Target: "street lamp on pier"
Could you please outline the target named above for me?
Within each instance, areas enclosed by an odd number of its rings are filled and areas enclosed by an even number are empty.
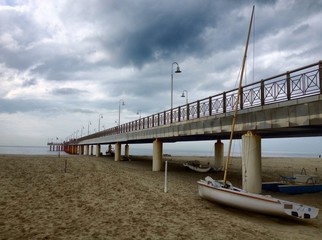
[[[120,126],[120,117],[121,109],[121,105],[124,106],[125,104],[123,99],[120,99],[119,102],[119,113],[118,122],[118,126]]]
[[[183,90],[181,97],[185,97],[186,99],[186,104],[188,104],[188,91],[187,90]],[[186,96],[185,94],[186,91]]]
[[[89,134],[89,127],[91,124],[90,120],[88,123],[88,136]]]
[[[98,125],[98,133],[100,130],[100,119],[102,118],[103,120],[103,115],[101,114],[99,114]]]
[[[77,129],[75,132],[76,140],[78,138],[78,134],[79,130]]]
[[[84,126],[82,126],[81,131],[81,138],[83,136],[83,132]]]
[[[182,72],[179,67],[179,64],[177,62],[173,62],[172,64],[171,79],[171,109],[173,109],[173,65],[177,65],[177,69],[176,69],[175,73],[180,73]]]
[[[141,110],[138,110],[137,113],[138,116],[139,114],[139,119],[141,119]]]

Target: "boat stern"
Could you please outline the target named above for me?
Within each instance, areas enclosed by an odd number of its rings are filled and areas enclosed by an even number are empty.
[[[318,217],[319,209],[314,207],[304,205],[293,203],[283,203],[284,210],[287,215],[298,218],[303,219],[313,219]]]

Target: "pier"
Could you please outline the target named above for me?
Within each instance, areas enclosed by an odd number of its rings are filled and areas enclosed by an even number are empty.
[[[322,61],[319,62],[283,73],[242,87],[242,92],[240,100],[234,138],[242,138],[242,157],[251,156],[253,169],[247,169],[256,172],[260,172],[261,146],[261,138],[274,138],[322,136]],[[121,161],[122,144],[125,148],[125,156],[128,157],[130,151],[129,144],[153,143],[153,171],[161,171],[162,165],[162,144],[174,142],[195,141],[213,140],[215,149],[213,166],[219,167],[223,165],[223,144],[220,140],[229,139],[234,108],[237,96],[237,89],[228,91],[158,113],[92,134],[78,138],[71,139],[63,144],[64,151],[71,154],[90,155],[101,156],[102,146],[106,145],[111,150],[111,145],[115,145],[115,161]],[[260,174],[254,174],[256,179],[260,179]],[[97,148],[93,153],[93,146]]]

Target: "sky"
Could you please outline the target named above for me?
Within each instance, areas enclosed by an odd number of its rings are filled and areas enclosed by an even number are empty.
[[[185,104],[186,98],[181,97],[183,91],[188,92],[188,101],[190,102],[236,88],[244,50],[252,7],[255,4],[255,18],[246,67],[246,84],[316,62],[322,59],[322,33],[321,29],[322,9],[322,0],[269,0],[265,1],[211,0],[188,0],[182,1],[162,0],[158,1],[148,0],[57,0],[53,1],[33,0],[0,0],[0,145],[40,146],[54,139],[64,140],[73,137],[79,137],[100,130],[116,126],[120,107],[120,122],[123,123],[169,109],[171,105],[170,91],[171,73],[174,61],[178,63],[182,73],[174,74],[173,101],[174,107]],[[320,152],[322,138],[309,138],[306,150]],[[270,152],[281,145],[275,141],[266,141]],[[302,140],[296,139],[293,143],[303,147]]]

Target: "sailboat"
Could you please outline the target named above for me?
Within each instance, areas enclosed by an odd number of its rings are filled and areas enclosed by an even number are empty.
[[[223,180],[215,180],[208,176],[204,180],[200,180],[197,182],[198,186],[198,192],[201,197],[210,201],[229,206],[259,213],[277,216],[298,218],[303,219],[312,219],[317,217],[319,212],[318,208],[279,199],[270,196],[252,193],[250,193],[242,189],[233,186],[227,179],[227,172],[230,158],[230,154],[234,130],[235,122],[237,117],[238,107],[241,91],[242,81],[248,46],[254,12],[255,7],[253,6],[245,50],[240,78],[238,91],[232,125],[227,157],[225,165],[224,178]]]
[[[183,163],[183,167],[184,166],[194,171],[204,173],[208,172],[213,169],[212,168],[209,164],[209,163],[206,165],[199,164],[201,163],[198,161],[196,161],[192,162],[187,162]]]

